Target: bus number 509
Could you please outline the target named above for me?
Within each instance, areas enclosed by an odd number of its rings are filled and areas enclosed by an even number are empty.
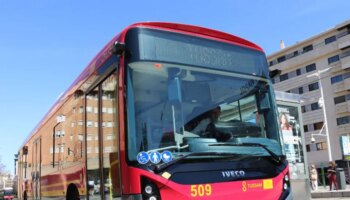
[[[205,185],[191,185],[191,196],[194,197],[201,196],[199,197],[205,196],[203,195],[210,196],[212,194],[212,190],[211,185],[207,184]]]

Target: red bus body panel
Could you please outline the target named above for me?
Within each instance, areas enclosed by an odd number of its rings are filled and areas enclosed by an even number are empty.
[[[220,199],[227,199],[230,197],[236,197],[240,199],[255,199],[264,200],[279,199],[280,196],[283,190],[283,180],[285,175],[288,174],[288,166],[284,171],[277,176],[272,178],[266,179],[261,179],[237,181],[214,183],[210,183],[211,189],[211,194],[202,196],[198,195],[195,198],[197,199],[215,200]],[[191,194],[191,185],[185,185],[176,183],[172,181],[166,179],[158,175],[136,168],[128,167],[127,173],[129,174],[129,181],[135,183],[129,186],[129,190],[130,194],[137,194],[141,193],[140,188],[141,188],[140,181],[140,176],[146,177],[156,183],[160,190],[161,198],[168,200],[189,199],[193,199],[194,197]],[[193,177],[194,179],[197,177]]]

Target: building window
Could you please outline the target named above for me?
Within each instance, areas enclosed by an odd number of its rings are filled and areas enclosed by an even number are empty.
[[[350,78],[350,73],[349,72],[344,74],[343,75],[343,79],[347,79]]]
[[[316,143],[316,145],[317,151],[322,150],[326,150],[327,148],[327,143],[325,142],[319,142],[321,143]]]
[[[107,140],[113,140],[115,138],[113,133],[109,134],[107,134],[106,139]]]
[[[301,69],[297,69],[296,72],[296,74],[297,76],[301,75]]]
[[[277,62],[280,63],[286,60],[286,57],[284,56],[280,56],[282,57],[277,58]]]
[[[86,138],[87,138],[87,141],[92,141],[92,135],[90,134],[88,134]]]
[[[341,75],[336,75],[338,76],[331,77],[331,84],[335,84],[335,83],[343,81],[343,76]]]
[[[350,56],[350,51],[346,51],[346,52],[341,53],[340,58],[344,58],[345,57]],[[348,46],[347,49],[349,48]]]
[[[304,132],[308,132],[308,126],[306,125],[302,126],[304,127]]]
[[[318,130],[322,129],[322,128],[324,124],[324,122],[318,122],[313,124],[314,128],[314,130]]]
[[[307,65],[306,68],[306,72],[310,72],[316,70],[316,65],[314,62],[313,64]]]
[[[304,113],[306,112],[306,110],[305,106],[301,106],[301,112]]]
[[[317,103],[312,103],[311,105],[311,109],[312,111],[316,110],[320,108],[318,103],[316,102]]]
[[[86,107],[86,112],[91,113],[93,110],[93,108],[89,106]]]
[[[319,87],[318,82],[314,83],[313,83],[309,85],[308,84],[309,91],[311,91],[319,89]]]
[[[325,44],[328,44],[332,42],[336,41],[336,36],[332,36],[330,37],[325,39]]]
[[[293,54],[294,58],[295,56],[299,56],[297,55],[299,54],[298,51],[294,51]]]
[[[288,73],[286,74],[280,75],[280,82],[284,81],[288,79]]]
[[[305,46],[303,49],[303,53],[305,53],[309,51],[313,50],[313,45],[307,45],[309,46]]]
[[[107,112],[107,108],[106,107],[102,107],[102,113],[106,113]]]
[[[342,103],[346,101],[346,98],[344,94],[343,96],[335,97],[334,100],[334,104],[337,104]]]
[[[333,56],[329,58],[328,59],[328,64],[329,64],[339,61],[339,55],[335,55],[337,56]]]
[[[107,108],[107,113],[109,114],[113,114],[114,112],[113,108]]]
[[[341,117],[336,119],[337,121],[337,125],[340,126],[338,125],[348,124],[349,122],[349,116],[344,116],[346,117]]]
[[[303,94],[303,87],[300,87],[298,88],[299,94]]]
[[[110,121],[108,122],[106,122],[106,127],[110,127],[108,128],[114,127],[114,123]]]
[[[83,134],[78,134],[78,139],[79,141],[83,141],[84,139],[84,138]]]
[[[93,121],[87,121],[87,127],[93,127]]]
[[[104,153],[108,153],[113,152],[113,150],[111,146],[106,146],[108,147],[104,147]]]
[[[269,66],[272,66],[273,65],[273,61],[270,61],[269,64]]]
[[[310,145],[308,143],[306,146],[306,151],[309,152],[310,152]]]
[[[79,113],[83,113],[84,112],[84,108],[85,107],[81,106],[79,108]]]

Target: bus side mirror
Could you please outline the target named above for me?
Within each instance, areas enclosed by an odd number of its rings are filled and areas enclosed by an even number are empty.
[[[278,69],[273,70],[269,71],[269,75],[271,79],[281,74],[282,71]]]
[[[117,42],[114,44],[112,51],[114,55],[115,54],[119,56],[121,56],[125,50],[125,43]]]

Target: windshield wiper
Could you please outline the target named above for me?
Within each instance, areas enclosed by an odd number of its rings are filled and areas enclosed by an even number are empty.
[[[193,153],[189,153],[182,156],[167,163],[163,163],[155,166],[155,167],[157,171],[161,171],[170,166],[181,161],[186,158],[190,156],[226,156],[235,157],[239,154],[234,153],[220,152],[191,152]]]
[[[181,146],[169,146],[155,149],[149,150],[146,152],[149,153],[157,151],[172,150],[178,150],[185,149],[189,147],[189,145],[185,145]]]
[[[216,144],[210,144],[207,146],[242,146],[255,147],[259,147],[263,148],[266,152],[268,152],[271,157],[271,159],[274,163],[278,164],[282,163],[284,158],[279,156],[269,149],[264,145],[259,143],[218,143]]]

